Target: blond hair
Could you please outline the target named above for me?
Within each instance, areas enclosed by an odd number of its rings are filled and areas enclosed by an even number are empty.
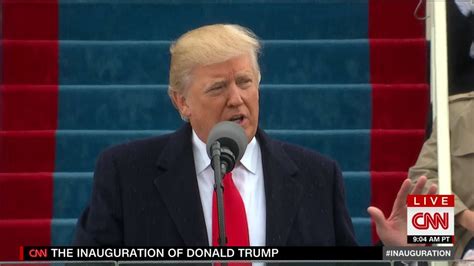
[[[239,25],[227,24],[215,24],[198,28],[190,31],[184,34],[175,42],[170,47],[171,58],[168,93],[171,98],[174,91],[183,94],[191,80],[191,72],[195,66],[203,66],[223,62],[240,55],[249,54],[253,63],[255,72],[258,76],[260,82],[260,70],[257,59],[261,46],[259,41],[255,34],[250,30]]]

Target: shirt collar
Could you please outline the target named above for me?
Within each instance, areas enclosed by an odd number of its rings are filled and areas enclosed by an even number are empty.
[[[259,147],[257,141],[255,137],[254,137],[248,145],[244,154],[241,160],[240,161],[243,166],[250,172],[255,175],[257,171],[257,166],[258,154],[257,150]]]
[[[206,148],[206,144],[201,140],[199,138],[193,128],[192,134],[193,152],[195,160],[195,168],[198,175],[208,167],[210,167],[210,160],[207,153]],[[254,136],[252,140],[248,145],[244,154],[240,162],[247,170],[253,174],[256,174],[257,168],[258,153],[257,150],[259,147],[257,141]]]

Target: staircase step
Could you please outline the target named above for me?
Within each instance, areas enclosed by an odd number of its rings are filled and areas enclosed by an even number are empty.
[[[426,20],[420,19],[416,16],[425,17],[426,2],[422,1],[422,2],[411,0],[369,0],[369,34],[370,38],[421,38],[425,36],[425,24]],[[418,9],[416,15],[414,13],[418,5]]]
[[[85,42],[81,41],[60,41],[60,84],[70,85],[87,84],[167,84],[169,68],[169,42],[163,41],[120,41],[116,42],[96,41]],[[265,41],[263,53],[261,59],[262,83],[274,84],[349,83],[368,83],[369,77],[368,53],[369,47],[367,40],[327,40],[323,41]]]
[[[420,130],[371,130],[371,165],[370,170],[373,171],[387,172],[400,171],[406,171],[415,164],[420,150],[425,138],[425,129]]]
[[[26,0],[19,1],[15,0],[4,0],[1,2],[2,22],[3,22],[1,35],[2,39],[9,40],[58,40],[58,0],[48,1]]]
[[[53,217],[53,181],[53,173],[0,173],[0,220],[5,219],[24,219],[45,218],[49,218]]]
[[[51,245],[60,246],[71,246],[74,236],[77,219],[73,218],[71,219],[51,219]]]
[[[372,233],[371,231],[372,225],[371,219],[370,218],[360,217],[352,217],[352,221],[357,241],[358,244],[362,246],[372,246],[372,241],[371,237]]]
[[[133,86],[107,85],[109,86],[61,86],[59,94],[59,114],[58,123],[60,129],[127,129],[162,129],[177,128],[182,123],[167,94],[167,85]],[[371,91],[369,85],[350,84],[352,85],[262,85],[260,89],[260,124],[261,128],[282,129],[361,129],[370,128],[370,103]]]
[[[74,129],[141,130],[177,128],[182,122],[169,99],[166,85],[61,85],[59,91],[53,86],[29,85],[11,85],[0,87],[0,96],[3,100],[3,120],[0,126],[3,130],[33,130]],[[270,85],[263,84],[260,89],[260,124],[262,128],[281,129],[363,129],[372,127],[374,129],[422,129],[426,120],[426,107],[429,102],[428,86],[424,84],[305,84]]]
[[[370,39],[370,64],[371,70],[370,77],[370,82],[374,84],[418,83],[428,83],[429,79],[428,74],[429,64],[428,59],[427,42],[423,36],[417,39]]]
[[[34,131],[19,132],[13,131],[0,131],[0,146],[0,172],[53,172],[50,156],[56,161],[54,171],[63,172],[88,172],[93,170],[95,160],[100,151],[115,144],[136,139],[160,135],[172,131],[156,130],[124,131],[90,130],[59,130],[55,134],[50,132]],[[344,171],[369,171],[369,156],[372,151],[372,169],[376,171],[406,171],[414,162],[417,155],[413,153],[412,147],[420,147],[424,134],[424,130],[377,130],[372,132],[372,144],[369,130],[267,130],[270,136],[316,150],[333,158],[338,162]],[[56,152],[46,156],[41,152],[55,146]],[[375,145],[377,150],[370,151],[371,145]]]
[[[0,173],[17,172],[54,172],[55,148],[55,131],[51,130],[49,131],[0,131]]]
[[[268,130],[267,132],[278,139],[281,139],[317,150],[324,154],[328,154],[337,160],[341,165],[343,169],[353,171],[364,171],[368,170],[369,155],[369,134],[368,130],[315,131],[311,130]],[[71,171],[92,171],[93,167],[93,163],[99,152],[108,146],[129,140],[163,134],[163,131],[58,131],[56,138],[56,171],[66,172]],[[72,150],[76,151],[73,153],[69,152]]]
[[[259,1],[234,0],[230,1],[191,1],[187,0],[169,1],[148,1],[144,0],[116,1],[67,1],[62,0],[59,7],[60,39],[81,40],[166,40],[175,39],[185,32],[202,25],[218,23],[234,23],[248,27],[263,39],[299,39],[358,38],[367,38],[368,0],[350,1],[277,1],[273,0]],[[168,26],[172,21],[172,27]]]
[[[427,113],[430,101],[429,97],[429,88],[428,84],[372,84],[372,129],[424,129],[427,119]]]
[[[371,189],[370,172],[351,172],[347,171],[342,173],[344,178],[345,191],[346,197],[346,203],[351,217],[368,217],[367,208],[370,204],[371,200]]]
[[[74,172],[68,173],[59,172],[54,174],[54,191],[53,216],[50,217],[63,219],[79,217],[82,212],[89,201],[92,192],[93,176],[93,172],[72,173]]]
[[[53,130],[57,128],[58,120],[58,85],[0,85],[0,130]]]
[[[289,41],[281,40],[263,42],[264,48],[261,59],[262,84],[334,84],[369,83],[369,65],[372,70],[371,83],[427,83],[425,39],[371,41],[371,54],[369,63],[369,41],[365,39],[354,39],[352,40],[310,40],[306,41],[298,40]],[[61,41],[58,49],[56,41],[4,41],[5,65],[4,84],[55,84],[58,78],[48,62],[56,60],[59,48],[59,85],[93,85],[116,84],[134,85],[139,84],[167,84],[169,67],[169,41]],[[18,75],[29,68],[28,75]]]
[[[57,39],[58,33],[60,39],[109,40],[136,40],[140,39],[153,40],[174,39],[184,32],[198,26],[213,23],[237,23],[249,27],[263,39],[314,39],[366,38],[370,27],[370,38],[412,38],[421,37],[425,30],[423,21],[418,20],[412,15],[417,3],[410,0],[392,0],[328,1],[324,0],[312,1],[301,0],[293,1],[266,0],[261,1],[236,0],[221,2],[204,0],[198,1],[183,0],[167,1],[158,1],[136,0],[122,1],[86,0],[79,1],[71,0],[60,0],[59,7],[55,1],[37,1],[33,0],[13,1],[5,0],[3,4],[4,20],[10,22],[3,34],[6,39]],[[422,6],[418,15],[423,16],[424,7]],[[29,17],[28,23],[18,18]],[[169,22],[173,20],[173,27],[168,27]],[[58,24],[59,19],[59,28],[53,26]],[[368,20],[372,21],[369,28]]]
[[[2,77],[2,84],[32,84],[55,85],[58,83],[59,59],[58,61],[59,47],[58,41],[35,41],[23,40],[19,41],[15,40],[2,40],[1,46],[2,58],[1,56]]]
[[[55,171],[62,172],[87,172],[93,170],[95,160],[100,151],[112,145],[136,139],[160,135],[172,131],[157,130],[123,131],[93,130],[60,130],[56,131],[0,131],[0,139],[2,139],[0,151],[0,165],[0,172],[51,172]],[[370,134],[368,130],[330,130],[326,131],[308,130],[268,130],[267,132],[274,137],[314,149],[330,156],[337,160],[345,171],[368,171]],[[45,156],[44,152],[55,146],[55,153]],[[53,171],[51,162],[55,162]]]

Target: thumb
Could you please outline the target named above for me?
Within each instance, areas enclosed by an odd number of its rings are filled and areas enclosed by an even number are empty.
[[[371,206],[371,207],[368,208],[367,211],[373,220],[376,226],[377,232],[382,229],[383,230],[386,226],[386,219],[383,213],[379,208]]]

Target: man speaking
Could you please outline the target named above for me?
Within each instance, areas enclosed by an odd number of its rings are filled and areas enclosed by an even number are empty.
[[[245,152],[232,171],[223,177],[224,203],[233,206],[225,208],[227,244],[241,246],[284,246],[288,245],[329,246],[347,246],[356,245],[352,224],[346,207],[343,183],[340,170],[335,162],[307,149],[271,139],[258,125],[259,113],[259,91],[260,73],[258,59],[260,43],[252,32],[242,26],[217,24],[199,28],[182,35],[171,47],[171,61],[169,77],[169,96],[183,119],[188,122],[174,133],[124,144],[111,148],[102,153],[97,162],[91,200],[78,221],[75,237],[75,245],[140,246],[204,246],[217,245],[218,236],[216,202],[214,191],[214,172],[205,146],[212,128],[221,121],[230,121],[242,127],[248,142]],[[379,216],[377,225],[389,233],[381,234],[391,236],[404,224],[391,224]],[[398,234],[405,242],[407,236]]]

